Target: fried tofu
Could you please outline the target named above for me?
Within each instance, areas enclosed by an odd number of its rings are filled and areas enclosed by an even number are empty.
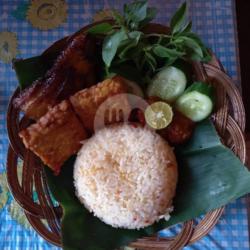
[[[84,126],[88,131],[93,132],[94,129],[103,125],[110,124],[116,122],[120,122],[126,120],[128,120],[128,116],[130,111],[130,107],[127,96],[127,88],[126,84],[122,78],[117,76],[111,79],[107,79],[100,83],[87,89],[78,92],[74,95],[70,97],[70,101],[76,113],[81,120]]]
[[[44,77],[37,80],[29,87],[23,90],[20,94],[14,101],[14,105],[25,113],[26,116],[34,120],[38,120],[42,116],[52,107],[63,100],[68,98],[75,93],[80,90],[91,86],[97,82],[97,77],[98,73],[96,59],[96,55],[97,47],[94,38],[82,34],[77,36],[72,40],[64,51],[59,55],[51,69],[46,74]]]
[[[63,101],[48,111],[47,114],[40,118],[38,122],[30,126],[26,129],[20,132],[19,135],[22,139],[25,146],[36,154],[43,162],[45,164],[55,171],[55,173],[59,173],[60,169],[63,164],[70,156],[74,154],[80,149],[81,145],[81,141],[87,138],[87,134],[84,128],[81,123],[78,119],[73,110],[69,101]]]

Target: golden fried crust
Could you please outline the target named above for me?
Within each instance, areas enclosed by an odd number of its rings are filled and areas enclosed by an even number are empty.
[[[100,105],[110,97],[120,94],[126,93],[127,91],[126,83],[124,83],[122,77],[115,77],[111,79],[107,79],[100,83],[87,89],[78,92],[74,95],[70,97],[70,101],[76,113],[80,118],[85,128],[93,133],[94,120]],[[122,110],[129,110],[129,103],[126,95],[120,97],[120,107],[122,107]],[[120,115],[118,118],[114,117],[110,119],[108,119],[110,124],[115,121],[117,122],[121,121],[122,117]],[[117,108],[117,105],[113,105],[107,104],[110,106],[107,108]],[[103,119],[105,119],[105,115],[103,115]],[[111,110],[112,113],[115,110]],[[109,111],[108,109],[104,111]]]
[[[80,149],[81,145],[81,141],[85,139],[87,135],[85,130],[73,111],[71,105],[69,101],[63,101],[47,112],[47,114],[40,118],[38,122],[32,125],[26,129],[20,132],[19,135],[22,139],[26,147],[32,151],[38,156],[39,156],[44,163],[55,171],[55,173],[59,173],[60,169],[62,165],[70,156],[74,154]]]

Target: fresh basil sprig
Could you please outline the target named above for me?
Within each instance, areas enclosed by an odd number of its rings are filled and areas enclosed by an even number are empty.
[[[183,27],[185,21],[186,7],[186,3],[184,3],[177,11],[172,18],[170,23],[170,27],[173,34],[180,32]]]
[[[107,67],[110,67],[112,61],[116,54],[118,48],[122,41],[126,39],[127,36],[126,35],[125,31],[122,29],[110,35],[106,36],[106,37],[103,42],[102,57]]]
[[[97,34],[107,34],[112,31],[113,31],[113,26],[111,24],[107,23],[100,23],[88,29],[88,33],[90,33],[94,35]]]
[[[155,8],[148,8],[148,5],[147,0],[143,0],[145,1],[136,1],[130,4],[125,4],[124,7],[124,17],[127,27],[131,30],[136,30],[141,28],[155,18],[157,12]]]
[[[114,24],[106,23],[98,24],[87,31],[94,35],[105,35],[102,50],[102,56],[107,74],[117,72],[119,68],[134,68],[133,72],[135,72],[138,79],[138,72],[142,77],[141,83],[146,83],[150,77],[163,67],[173,64],[177,59],[203,61],[210,61],[210,56],[208,50],[197,34],[191,32],[192,26],[192,22],[187,22],[187,6],[185,2],[176,12],[173,16],[170,22],[171,33],[167,34],[144,34],[141,29],[154,19],[157,13],[156,9],[148,7],[147,0],[138,0],[129,4],[125,4],[123,10],[123,15],[117,11],[113,11]],[[124,72],[124,75],[129,75],[129,72]],[[133,80],[133,74],[130,79]],[[130,66],[124,67],[125,64]]]

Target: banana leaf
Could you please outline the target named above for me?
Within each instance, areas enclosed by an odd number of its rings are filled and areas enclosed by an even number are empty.
[[[18,60],[14,61],[13,66],[15,70],[19,83],[20,88],[23,89],[31,85],[33,81],[37,79],[45,74],[48,68],[48,66],[41,56],[38,56],[23,60]]]
[[[118,248],[124,246],[140,237],[151,235],[166,227],[200,216],[207,212],[222,206],[239,197],[250,192],[250,173],[247,169],[233,153],[233,152],[222,144],[213,125],[208,119],[196,125],[197,126],[191,140],[186,144],[180,147],[176,148],[176,155],[178,160],[179,178],[176,195],[174,201],[174,210],[169,221],[162,220],[147,228],[140,230],[136,230],[116,229],[102,222],[91,214],[80,203],[76,197],[73,182],[73,166],[75,158],[74,156],[65,163],[59,176],[54,176],[52,172],[46,167],[45,168],[49,187],[53,195],[63,207],[62,230],[62,235],[63,249],[68,250],[109,250]],[[23,84],[27,86],[38,77],[43,75],[44,71],[36,67],[38,58],[28,59],[29,67],[25,66],[26,60],[20,61],[15,66],[18,79],[24,79]]]

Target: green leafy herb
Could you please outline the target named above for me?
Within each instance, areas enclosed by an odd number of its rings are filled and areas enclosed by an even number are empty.
[[[207,62],[211,60],[211,56],[208,50],[205,46],[202,41],[198,35],[192,32],[189,32],[185,33],[186,36],[194,40],[199,45],[203,52],[203,57],[201,61]]]
[[[112,61],[116,54],[118,48],[121,42],[126,38],[126,34],[124,30],[120,30],[108,36],[104,39],[102,53],[103,60],[108,67],[110,66]]]
[[[136,1],[129,4],[125,4],[124,7],[124,15],[128,28],[132,30],[138,29],[139,27],[140,22],[146,19],[147,15],[147,6],[148,4],[146,0],[142,1]]]
[[[186,12],[187,6],[185,2],[173,16],[170,23],[171,30],[170,34],[144,34],[141,29],[156,17],[157,11],[155,8],[149,8],[147,0],[140,0],[124,5],[124,11],[123,15],[117,11],[113,11],[113,17],[115,22],[113,26],[108,23],[98,24],[90,29],[88,33],[106,35],[103,43],[102,56],[107,74],[114,73],[120,67],[124,68],[124,64],[129,65],[142,75],[140,84],[147,84],[149,78],[150,78],[163,67],[171,65],[178,59],[186,60],[207,61],[211,58],[207,49],[201,40],[196,34],[191,32],[192,22],[186,22]]]
[[[161,45],[156,45],[153,49],[154,53],[158,56],[160,57],[175,58],[175,59],[180,57],[184,55],[186,53],[179,51],[178,51],[175,49],[170,49],[165,47]]]
[[[178,32],[180,32],[184,25],[186,14],[186,3],[184,3],[177,11],[172,18],[170,23],[170,27],[172,31],[173,35],[174,34]]]
[[[101,23],[99,24],[98,24],[92,27],[88,30],[88,33],[93,34],[106,34],[113,30],[113,26],[111,24],[107,23]]]
[[[192,27],[192,21],[191,21],[185,25],[182,30],[182,33],[186,34],[184,33],[189,32],[190,32]]]
[[[140,39],[142,35],[142,32],[137,31],[133,31],[133,32],[128,33],[128,38],[127,39],[122,41],[119,47],[118,55],[120,59],[130,58],[129,57],[129,51],[133,48],[137,46]]]
[[[147,12],[146,17],[144,20],[140,21],[140,28],[142,28],[143,27],[155,18],[157,13],[157,9],[155,8],[147,8]]]
[[[115,21],[116,25],[118,25],[118,27],[126,26],[125,25],[125,20],[123,16],[117,11],[112,11],[113,18]]]
[[[145,52],[145,61],[154,73],[154,70],[155,72],[157,66],[157,62],[155,58],[154,57],[150,52],[146,51]]]
[[[176,43],[180,40],[181,42],[182,50],[186,52],[186,56],[187,54],[192,60],[196,60],[198,61],[202,60],[203,56],[203,52],[202,49],[198,43],[193,39],[189,37],[183,36],[181,36],[176,39]]]
[[[152,8],[148,7],[148,3],[147,0],[142,0],[144,1],[135,1],[129,4],[125,4],[124,7],[124,19],[128,29],[131,30],[140,29],[154,19],[157,13],[157,12],[156,8]]]
[[[209,52],[198,35],[191,32],[192,22],[186,22],[186,13],[187,5],[184,3],[173,16],[170,23],[171,31],[169,34],[156,34],[158,33],[145,34],[142,28],[155,18],[157,10],[148,6],[147,0],[139,0],[125,5],[123,15],[114,9],[112,12],[114,22],[107,22],[99,23],[91,27],[88,31],[91,35],[103,37],[102,52],[104,78],[112,76],[117,72],[121,72],[121,69],[133,69],[132,78],[140,79],[140,84],[144,86],[148,84],[149,80],[159,71],[164,67],[175,64],[176,61],[180,60],[184,61],[195,60],[208,62],[211,58]],[[20,74],[20,82],[23,88],[30,82],[29,75]],[[17,71],[19,70],[23,71],[23,67],[29,66],[29,59],[20,65],[17,61],[14,65]],[[39,67],[41,72],[44,72],[43,65],[45,64],[39,62],[39,58],[36,65],[35,61],[31,66]],[[130,72],[126,70],[126,76]]]

